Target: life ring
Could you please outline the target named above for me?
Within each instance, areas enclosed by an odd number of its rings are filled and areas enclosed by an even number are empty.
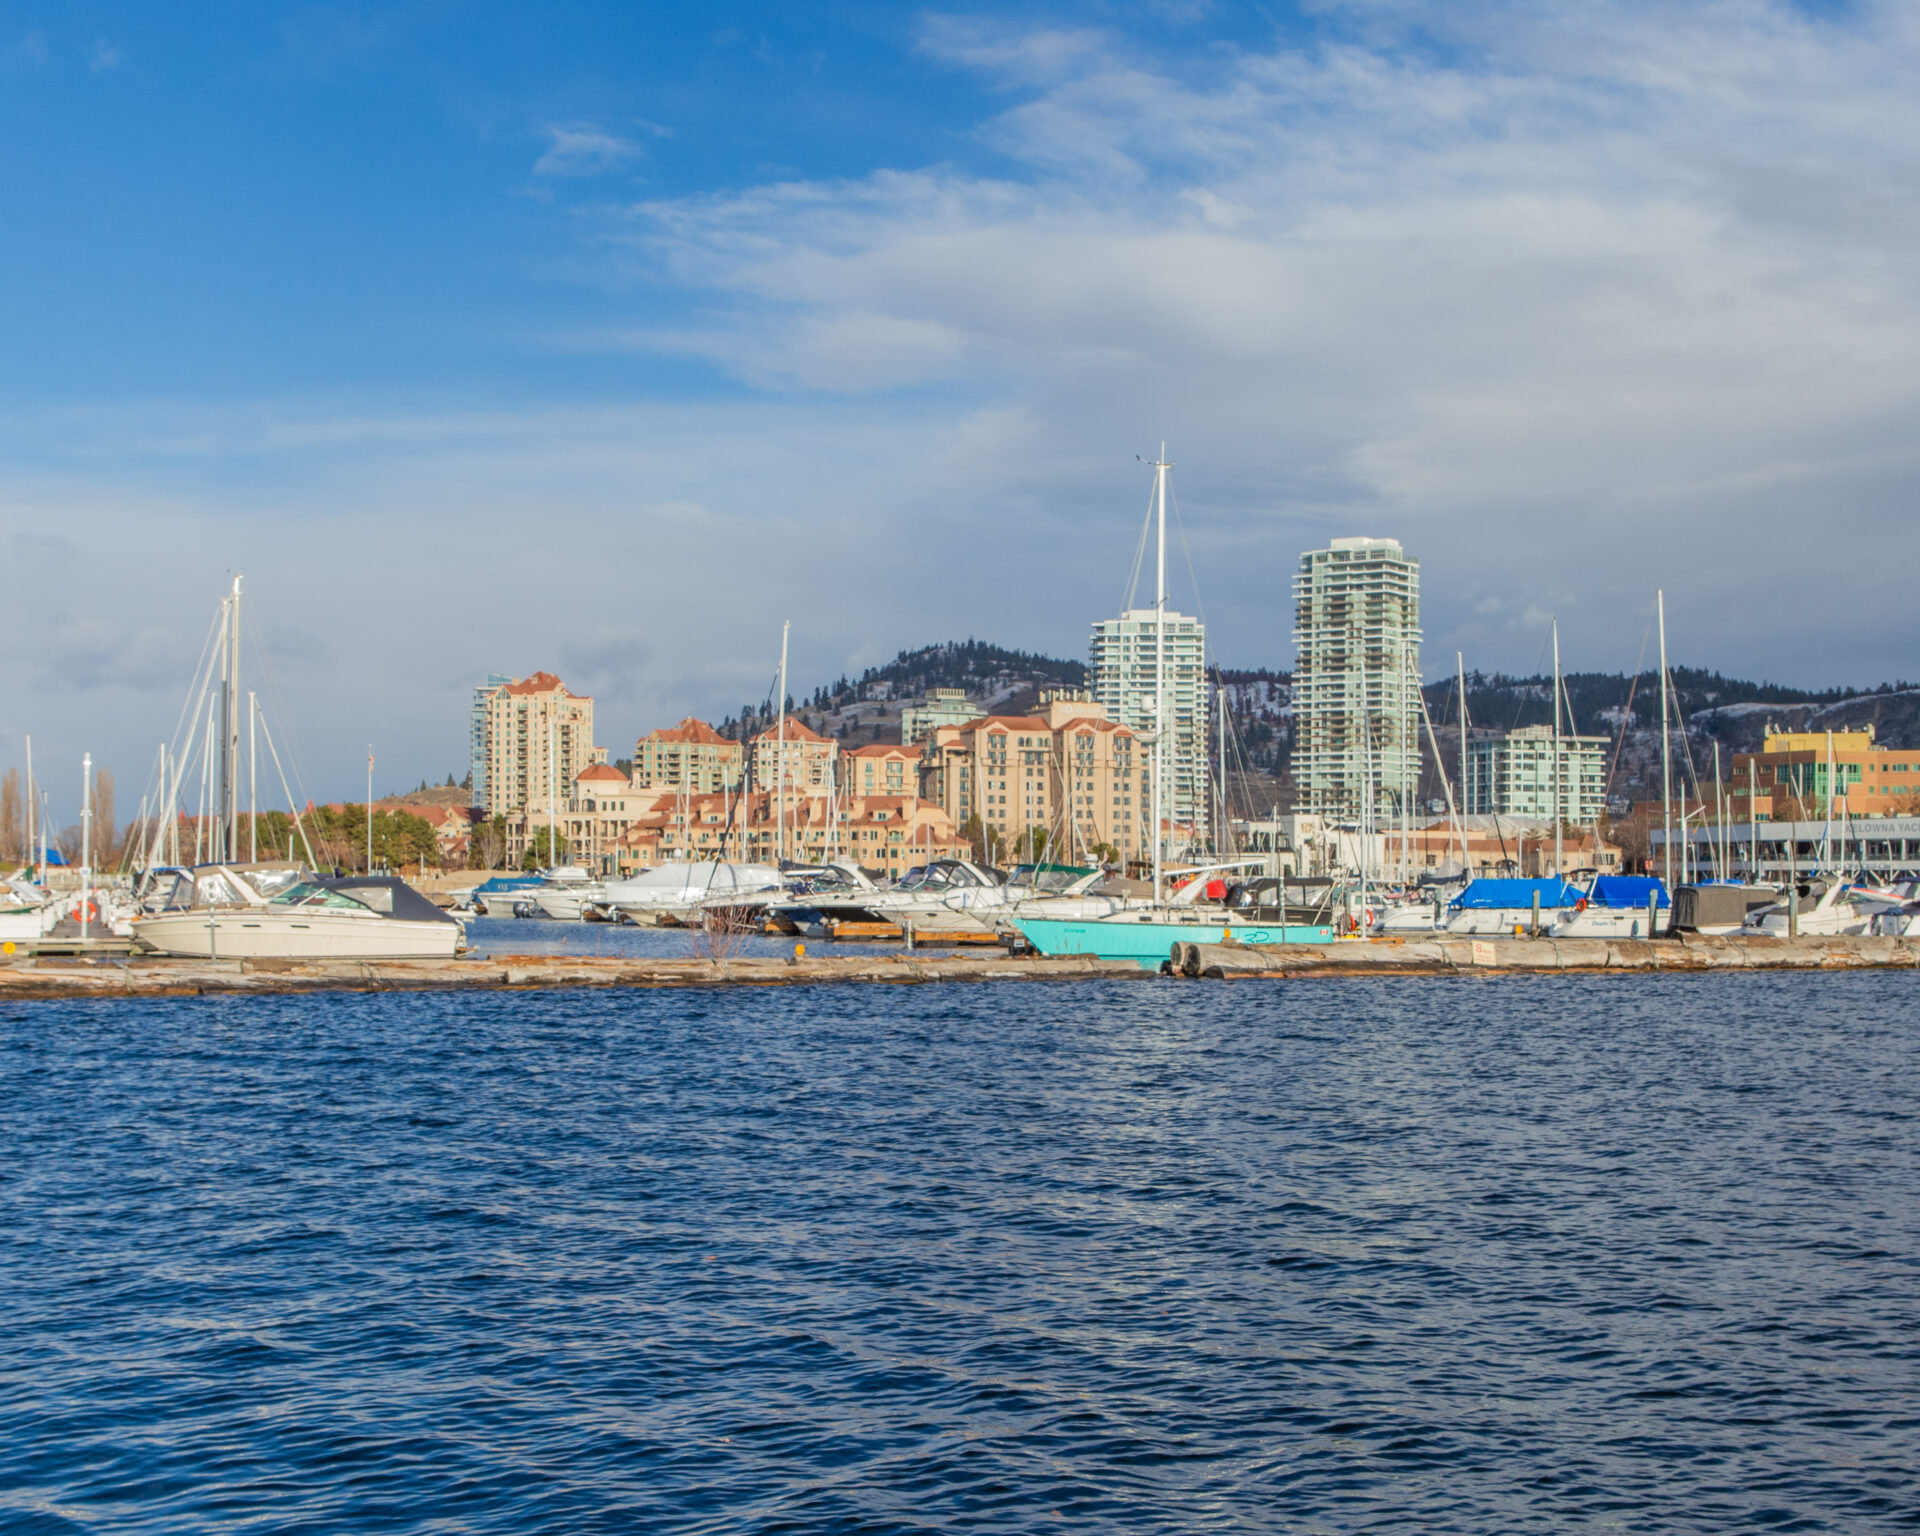
[[[1364,915],[1364,924],[1369,927],[1373,926],[1376,921],[1376,913],[1370,908],[1365,910]]]
[[[1574,911],[1577,913],[1583,912],[1587,909],[1588,903],[1587,898],[1581,897],[1575,902]]]
[[[82,903],[76,904],[74,915],[81,922],[90,924],[100,922],[99,906],[92,899]]]

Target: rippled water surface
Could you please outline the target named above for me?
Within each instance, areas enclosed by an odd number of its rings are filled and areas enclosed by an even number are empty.
[[[0,1005],[0,1528],[10,1532],[1565,1531],[1879,1530],[1920,1524],[1920,1209],[1916,1205],[1916,982],[1883,973],[1833,977],[978,985]]]

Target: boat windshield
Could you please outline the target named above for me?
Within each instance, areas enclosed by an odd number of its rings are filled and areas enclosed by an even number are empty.
[[[290,906],[371,911],[365,904],[341,892],[307,882],[299,882],[271,898],[270,904],[276,906]]]

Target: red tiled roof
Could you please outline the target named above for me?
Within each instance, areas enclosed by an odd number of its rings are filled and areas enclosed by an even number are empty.
[[[595,764],[585,769],[576,776],[576,782],[591,781],[598,782],[611,781],[627,783],[627,776],[609,764]]]
[[[999,728],[1011,731],[1051,733],[1052,728],[1046,720],[1036,717],[1021,717],[990,715],[979,721],[970,722],[966,729],[973,730]]]
[[[662,742],[686,742],[709,745],[737,745],[719,733],[709,724],[694,717],[686,717],[675,727],[655,729],[644,740]]]
[[[785,739],[789,741],[826,743],[830,739],[812,730],[795,717],[789,717],[784,721]],[[754,741],[779,741],[781,732],[777,727],[770,727],[755,737]]]
[[[526,678],[506,685],[505,691],[510,694],[527,694],[557,690],[566,691],[560,679],[553,674],[543,671],[538,671]]]
[[[897,755],[915,759],[920,755],[913,749],[897,743],[874,743],[848,751],[842,755],[863,758],[871,757],[879,758]]]

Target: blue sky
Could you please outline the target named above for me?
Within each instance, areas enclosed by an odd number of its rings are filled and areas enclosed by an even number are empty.
[[[1532,667],[1556,612],[1570,666],[1631,668],[1656,583],[1668,588],[1675,654],[1747,676],[1870,683],[1911,671],[1910,531],[1915,475],[1915,19],[1896,6],[1225,4],[803,7],[0,6],[0,528],[24,661],[0,675],[0,758],[99,756],[132,785],[175,718],[206,620],[230,570],[244,570],[312,792],[351,793],[369,739],[392,787],[461,767],[466,690],[484,672],[551,668],[599,699],[600,738],[619,756],[649,726],[761,697],[789,616],[798,688],[932,640],[975,635],[1070,655],[1121,597],[1147,489],[1134,455],[1169,441],[1198,594],[1180,557],[1176,600],[1202,609],[1228,665],[1289,662],[1288,582],[1299,550],[1343,532],[1398,535],[1424,561],[1428,666]]]

